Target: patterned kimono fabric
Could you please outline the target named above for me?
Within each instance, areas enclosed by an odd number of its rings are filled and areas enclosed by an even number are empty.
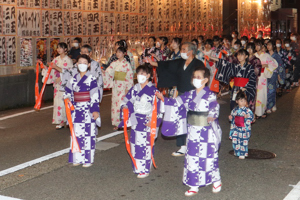
[[[239,105],[232,110],[231,114],[232,118],[230,131],[229,138],[232,139],[232,144],[234,151],[234,155],[237,156],[248,156],[248,144],[251,134],[251,122],[253,121],[254,117],[253,113],[249,108],[245,107],[240,108]],[[248,118],[244,118],[245,114],[249,116]]]
[[[283,63],[280,56],[276,53],[274,52],[272,56],[272,58],[274,58],[278,64],[278,68],[273,71],[273,73],[272,77],[267,79],[268,87],[268,93],[267,97],[268,101],[267,106],[267,110],[271,110],[275,105],[276,107],[276,93],[278,85],[278,75],[280,75],[281,80],[284,80],[280,83],[282,84],[284,83],[285,73],[285,71],[283,67]]]
[[[60,83],[55,83],[56,79],[61,78],[62,76],[60,72],[54,69],[52,69],[49,78],[46,84],[50,84],[53,83],[54,91],[54,100],[53,115],[52,124],[60,124],[66,122],[66,115],[64,101],[63,102],[64,87],[62,87],[62,81],[58,82]],[[60,56],[57,56],[52,62],[54,63],[59,67],[63,69],[70,69],[73,67],[73,63],[72,59],[67,56],[65,56],[62,60]],[[45,76],[47,72],[46,70],[42,70],[42,75]]]
[[[100,65],[98,62],[91,59],[91,63],[90,70],[91,75],[95,77],[97,81],[97,83],[100,93],[100,102],[101,102],[103,94],[103,79]],[[63,69],[61,75],[62,82],[61,87],[62,85],[61,89],[65,87],[68,81],[72,79],[74,76],[74,75],[78,73],[78,70],[77,63],[70,69]]]
[[[156,48],[156,47],[152,47],[150,48],[146,48],[142,54],[141,55],[139,61],[140,65],[146,64],[142,61],[144,60],[142,59],[149,58],[151,59],[152,55],[150,54],[154,54],[158,56],[159,54],[159,49]],[[155,59],[154,57],[155,61],[158,61]]]
[[[255,56],[260,59],[262,65],[266,64],[269,66],[266,68],[262,68],[261,74],[259,78],[258,77],[257,94],[256,103],[255,114],[260,117],[265,114],[265,112],[267,108],[267,92],[268,94],[267,87],[267,78],[271,78],[274,70],[278,67],[278,64],[277,63],[269,54],[265,53],[261,53],[260,55],[257,53],[255,53]]]
[[[127,124],[129,128],[131,125],[130,143],[130,147],[131,153],[135,160],[137,165],[137,170],[132,162],[133,172],[136,173],[150,173],[150,169],[152,164],[151,156],[150,135],[150,127],[145,125],[151,120],[154,98],[156,98],[155,94],[157,90],[155,86],[150,81],[143,89],[139,83],[133,86],[124,98],[121,104],[121,110],[125,105],[129,110],[129,118]],[[162,114],[158,111],[160,110],[159,101],[158,100],[157,114],[158,112],[157,121],[156,138],[158,133],[161,122]],[[124,121],[122,120],[118,127],[124,127]],[[154,146],[153,148],[153,154],[154,152]]]
[[[261,70],[262,66],[260,61],[257,57],[253,55],[249,60],[249,62],[254,68],[254,72],[256,76],[256,89],[258,85],[258,79],[261,74]],[[255,95],[254,105],[253,108],[252,112],[255,113],[255,109],[256,99],[257,95]]]
[[[96,78],[91,75],[90,71],[87,71],[85,75],[81,78],[79,73],[74,76],[66,85],[64,99],[69,98],[73,105],[75,109],[72,113],[72,119],[74,130],[81,152],[72,153],[70,149],[69,156],[69,162],[79,164],[93,164],[94,160],[96,136],[98,132],[95,121],[92,116],[92,112],[99,112],[99,105],[100,93],[97,84]],[[89,100],[83,100],[85,101],[78,100],[78,96],[76,96],[82,92],[88,92],[89,96]]]
[[[289,63],[287,63],[286,68],[287,73],[286,74],[286,78],[285,85],[284,89],[288,89],[287,90],[291,89],[291,86],[293,82],[294,72],[293,70],[294,66],[295,62],[296,64],[296,54],[294,50],[290,49],[291,50],[286,50],[288,59],[289,61]]]
[[[159,49],[158,57],[159,61],[165,61],[168,57],[170,53],[170,50],[166,45],[163,50]]]
[[[131,67],[133,72],[135,73],[136,66],[135,65],[135,61],[133,55],[130,51],[127,51],[127,54],[130,60]]]
[[[104,88],[112,88],[112,100],[111,113],[112,125],[114,126],[118,126],[120,122],[120,109],[121,103],[125,95],[125,90],[129,91],[129,90],[133,85],[133,74],[131,66],[129,62],[127,62],[125,58],[121,61],[117,60],[110,65],[106,70],[105,74],[103,74]],[[120,74],[121,74],[122,77],[120,77]],[[118,76],[115,75],[119,74]]]
[[[208,62],[207,60],[206,66],[210,71],[210,77],[208,85],[209,89],[211,86],[211,84],[214,77],[214,75],[216,71],[216,67],[214,62]],[[203,53],[203,58],[201,58],[201,61],[204,62],[204,56],[206,56],[218,58],[218,54],[216,53],[217,52],[211,49],[212,50],[208,51],[204,50]]]
[[[291,65],[290,61],[288,57],[288,53],[285,49],[281,48],[280,49],[279,51],[276,50],[275,52],[280,56],[283,63],[283,67],[285,72],[284,83],[281,85],[279,86],[283,89],[289,89],[291,85],[292,81],[291,82],[291,78],[293,75],[289,73],[291,66]]]
[[[183,179],[184,184],[191,187],[202,187],[221,180],[218,161],[218,152],[221,140],[222,132],[218,122],[219,110],[219,105],[217,102],[216,95],[206,87],[197,94],[196,90],[192,90],[174,99],[169,98],[165,98],[164,108],[165,112],[163,123],[161,131],[164,136],[176,136],[182,134],[187,134],[187,150],[185,155],[185,159]],[[188,121],[187,123],[187,114],[193,111],[203,115],[204,119],[202,120],[203,126],[193,125]],[[207,124],[207,117],[217,118],[211,123]]]
[[[245,88],[246,90],[244,91],[247,97],[248,104],[250,109],[254,110],[255,105],[256,91],[256,77],[253,66],[247,63],[245,63],[243,67],[239,64],[234,64],[222,59],[219,59],[219,60],[216,64],[218,71],[216,75],[216,79],[226,84],[230,84],[229,83],[230,78],[234,77],[234,85],[232,89],[231,96],[231,102],[230,107],[231,110],[236,106],[235,97],[237,93],[240,89]]]

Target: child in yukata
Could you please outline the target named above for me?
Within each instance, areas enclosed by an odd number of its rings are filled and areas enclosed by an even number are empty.
[[[229,115],[229,119],[231,122],[231,128],[229,136],[230,139],[232,139],[232,143],[234,151],[234,155],[239,157],[239,159],[246,159],[244,158],[248,156],[248,144],[251,134],[251,124],[254,118],[253,112],[252,112],[250,108],[248,108],[247,98],[244,92],[240,90],[237,94],[236,99],[236,103],[238,104],[232,111],[230,117]]]
[[[96,125],[101,126],[100,113],[99,114],[100,109],[99,105],[100,101],[100,92],[97,83],[96,77],[92,76],[90,70],[91,60],[89,56],[85,55],[79,55],[77,63],[78,69],[78,73],[73,77],[68,82],[65,89],[64,99],[69,99],[73,105],[75,109],[72,113],[72,119],[75,135],[81,152],[76,152],[72,153],[72,150],[70,150],[69,157],[69,163],[73,163],[74,166],[83,165],[83,167],[89,167],[93,165],[94,159],[96,140],[96,136],[98,133],[98,129]]]
[[[137,169],[133,164],[133,172],[137,174],[137,178],[144,178],[149,176],[150,170],[152,163],[151,157],[150,134],[150,125],[152,116],[153,106],[155,95],[158,90],[151,82],[152,73],[152,69],[146,65],[140,65],[136,70],[138,83],[133,86],[126,95],[123,100],[121,104],[121,116],[124,112],[123,108],[128,108],[129,112],[127,127],[131,126],[130,143],[131,154],[136,161]],[[159,100],[157,103],[157,123],[156,134],[155,139],[157,136],[159,126],[160,126],[162,115],[160,112]],[[124,126],[124,122],[123,119],[119,125],[119,129]]]
[[[196,67],[193,74],[192,83],[196,89],[186,92],[182,95],[175,98],[166,98],[160,93],[157,94],[158,98],[165,101],[161,105],[165,113],[161,130],[162,134],[166,136],[176,136],[182,134],[187,134],[187,150],[185,154],[185,161],[183,175],[183,183],[191,188],[185,192],[185,196],[192,196],[198,194],[199,187],[203,187],[208,185],[213,184],[212,192],[217,193],[221,191],[221,180],[218,161],[218,152],[220,145],[222,132],[218,120],[220,106],[218,104],[216,95],[207,86],[209,82],[210,73],[208,68],[202,67]]]

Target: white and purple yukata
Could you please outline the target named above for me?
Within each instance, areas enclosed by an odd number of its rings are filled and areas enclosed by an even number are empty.
[[[185,159],[183,179],[184,184],[191,187],[202,187],[221,180],[218,161],[218,152],[220,145],[222,132],[218,122],[219,110],[220,107],[217,101],[216,95],[207,86],[197,94],[195,90],[188,91],[174,99],[165,98],[164,107],[165,112],[161,131],[164,136],[176,136],[182,134],[187,134],[187,150],[185,155]],[[187,120],[188,112],[193,111],[199,113],[206,113],[208,118],[209,117],[217,118],[212,122],[207,124],[207,118],[206,121],[207,125],[201,126],[191,125]]]
[[[144,125],[151,121],[152,114],[154,98],[156,98],[155,93],[159,90],[150,82],[142,89],[139,83],[132,87],[124,98],[121,104],[121,112],[125,106],[129,109],[129,116],[127,124],[127,127],[131,127],[130,141],[130,145],[131,153],[135,160],[138,169],[137,170],[133,164],[133,173],[150,173],[150,169],[152,164],[151,156],[150,135],[150,127]],[[160,112],[160,100],[157,103],[157,121],[156,138],[158,133],[159,127],[161,123],[162,115]],[[118,127],[124,127],[124,121],[122,120]],[[154,152],[154,146],[153,148],[153,154]]]
[[[70,149],[69,158],[69,162],[79,164],[93,164],[94,160],[96,137],[98,133],[98,129],[92,115],[93,112],[99,112],[100,92],[97,83],[97,79],[93,76],[92,76],[90,71],[87,71],[85,75],[81,78],[80,73],[76,74],[67,84],[65,88],[65,92],[64,99],[69,98],[73,105],[75,109],[72,113],[72,119],[74,130],[81,152],[80,154],[79,152],[73,153]],[[80,95],[79,100],[86,98],[90,100],[86,101],[77,101],[76,96],[74,96],[81,92],[89,93],[90,94],[83,97]]]

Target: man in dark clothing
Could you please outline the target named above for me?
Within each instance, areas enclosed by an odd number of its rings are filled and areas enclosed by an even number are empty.
[[[72,47],[70,51],[68,56],[72,59],[74,65],[76,62],[77,58],[80,54],[80,46],[82,39],[78,37],[77,37],[75,38],[74,39],[72,45]]]
[[[181,50],[181,59],[172,60],[166,61],[154,62],[149,59],[148,58],[148,62],[153,66],[157,66],[158,82],[158,88],[166,88],[170,87],[177,86],[178,94],[180,95],[188,91],[195,89],[191,82],[193,73],[195,68],[199,66],[205,68],[203,62],[195,58],[195,56],[197,53],[197,46],[191,42],[187,42],[182,45]],[[181,148],[177,151],[172,153],[173,156],[184,156],[186,149],[186,135],[181,135],[176,137],[176,145]]]

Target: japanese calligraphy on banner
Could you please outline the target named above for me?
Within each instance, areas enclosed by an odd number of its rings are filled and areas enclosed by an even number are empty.
[[[3,24],[3,34],[8,35],[12,35],[16,33],[16,7],[14,6],[3,6],[2,14]]]
[[[62,21],[63,16],[63,12],[61,11],[50,11],[50,35],[53,36],[59,36],[63,35],[63,19]]]
[[[18,35],[21,36],[40,36],[40,12],[35,10],[23,9],[19,9],[18,12]]]
[[[5,45],[5,38],[4,36],[0,36],[0,65],[5,65],[6,63],[6,59],[5,54],[6,56]]]
[[[98,12],[92,13],[90,13],[84,12],[83,17],[83,35],[99,35],[100,31],[100,17]]]
[[[4,39],[6,40],[6,45],[5,47],[7,51],[6,58],[6,65],[11,65],[16,64],[16,37],[14,36],[8,36]]]

